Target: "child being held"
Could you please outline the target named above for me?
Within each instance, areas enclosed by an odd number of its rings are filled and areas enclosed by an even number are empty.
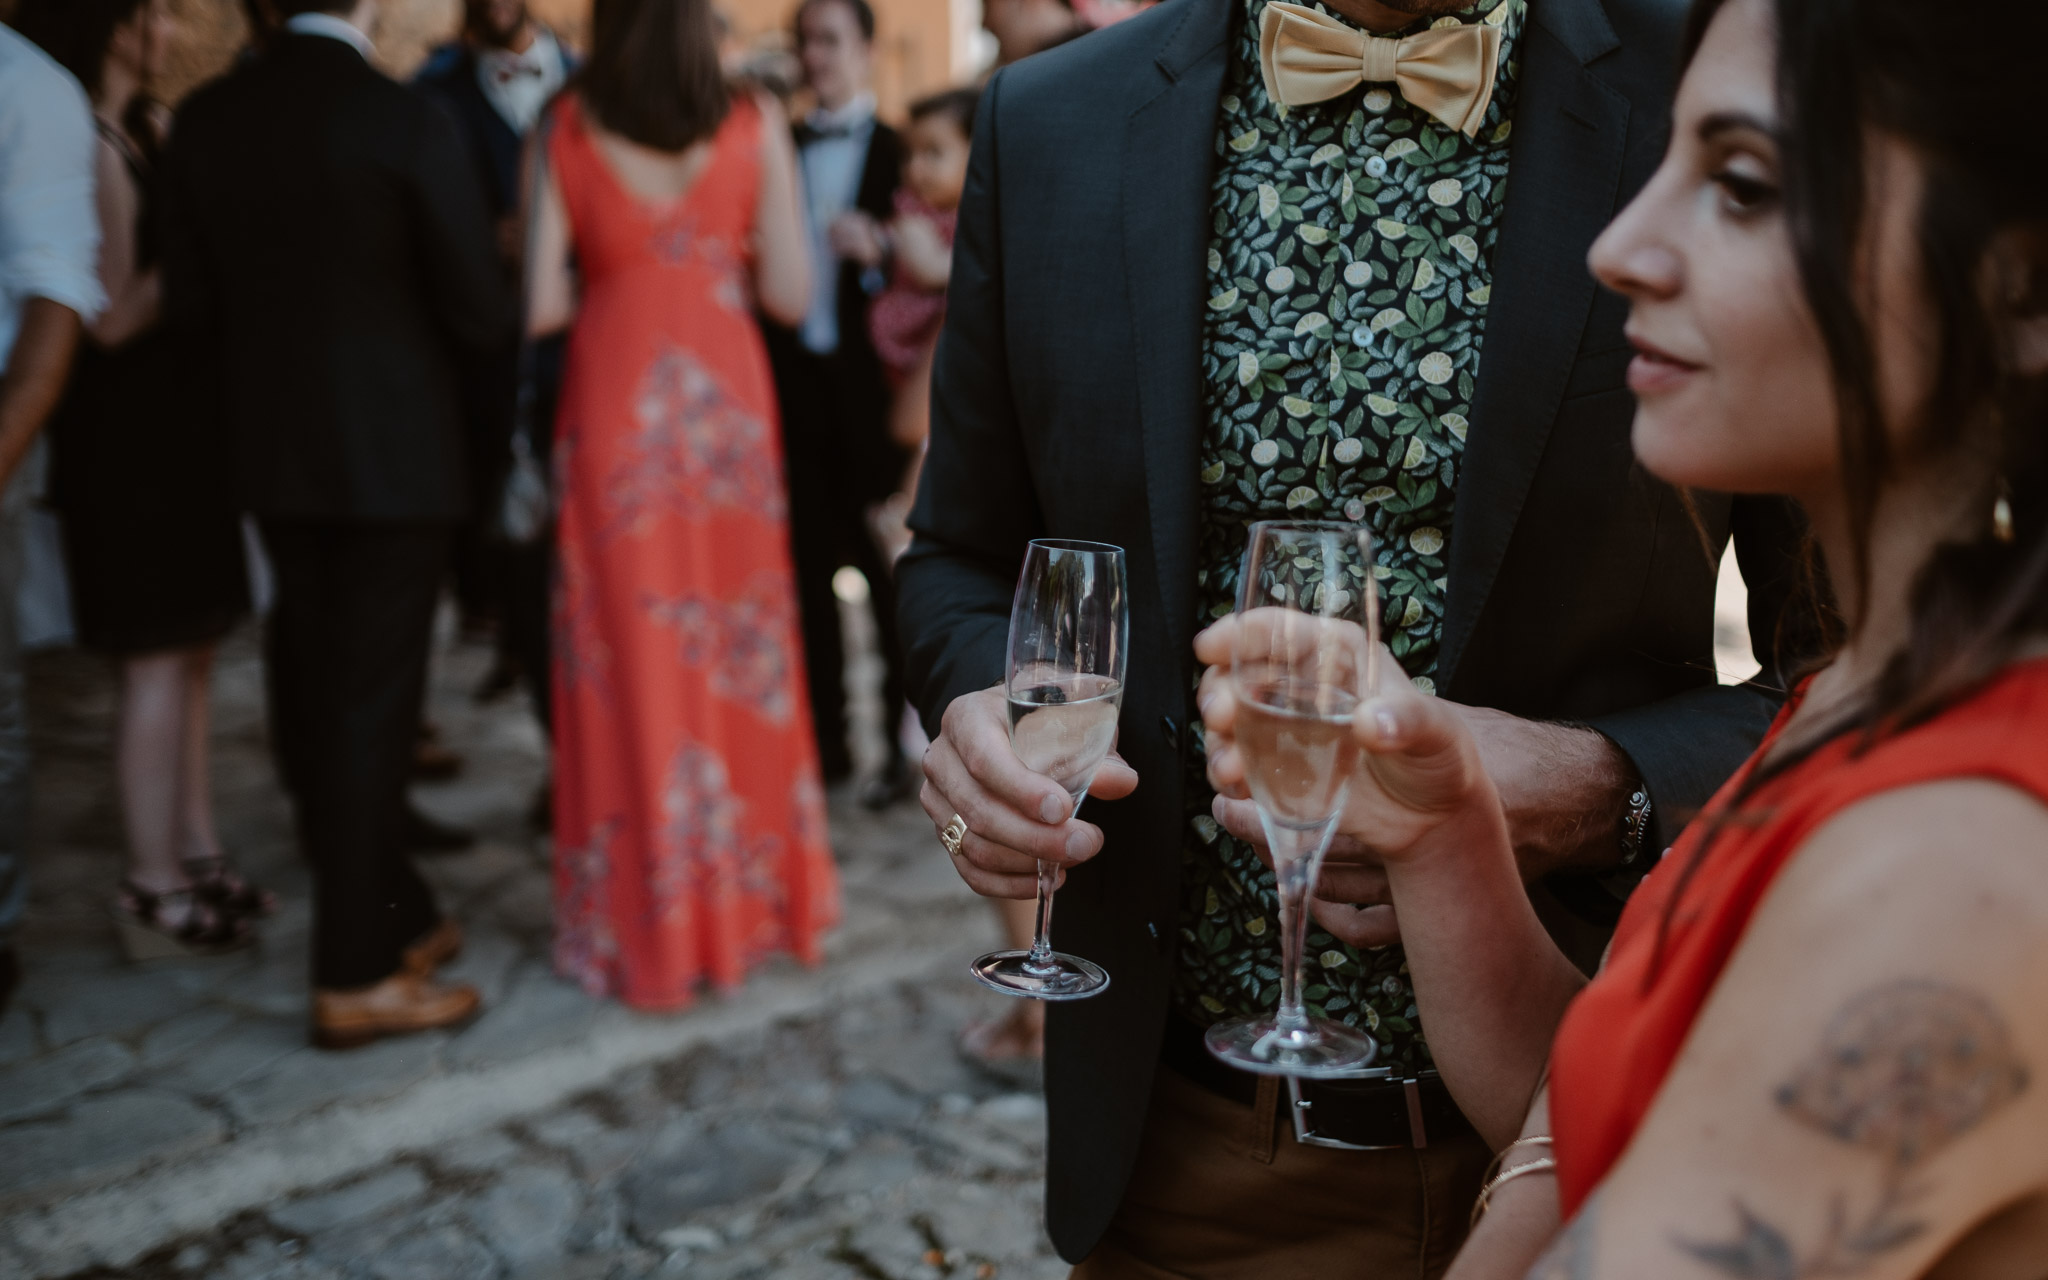
[[[928,432],[931,362],[944,313],[957,211],[965,184],[974,116],[980,98],[978,89],[955,89],[936,94],[911,105],[902,185],[895,198],[896,215],[888,227],[886,241],[894,256],[890,283],[874,298],[869,314],[871,339],[897,390],[890,431],[897,443],[919,455]]]

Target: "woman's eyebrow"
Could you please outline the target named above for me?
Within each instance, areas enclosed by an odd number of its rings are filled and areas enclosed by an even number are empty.
[[[1708,115],[1702,119],[1696,130],[1698,137],[1703,141],[1710,141],[1726,133],[1738,131],[1753,131],[1775,140],[1777,136],[1777,128],[1773,122],[1743,111],[1720,111]]]

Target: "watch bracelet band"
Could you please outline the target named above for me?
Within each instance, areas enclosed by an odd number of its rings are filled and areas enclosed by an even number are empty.
[[[1642,777],[1624,748],[1592,724],[1573,720],[1559,720],[1552,723],[1598,734],[1627,760],[1633,777],[1629,785],[1620,829],[1621,868],[1628,868],[1638,862],[1649,839],[1654,806],[1647,782]]]
[[[1629,796],[1623,820],[1621,840],[1623,866],[1631,866],[1639,860],[1648,842],[1653,810],[1653,802],[1646,784],[1638,780]]]

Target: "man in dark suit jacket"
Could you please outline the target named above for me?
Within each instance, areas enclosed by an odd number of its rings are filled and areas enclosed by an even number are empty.
[[[450,112],[479,178],[508,280],[518,280],[522,152],[545,106],[575,70],[575,59],[550,30],[532,18],[523,0],[465,0],[463,38],[434,50],[415,77],[415,86]],[[471,527],[456,545],[487,605],[499,611],[500,676],[523,679],[543,728],[550,722],[549,607],[552,541],[544,536],[531,545],[506,546],[489,542],[487,532]],[[469,362],[464,389],[478,493],[487,501],[502,484],[511,460],[502,447],[513,431],[520,385],[521,338],[515,333],[496,349]],[[533,400],[525,419],[528,449],[545,465],[549,457],[563,343],[555,337],[535,344],[528,376]],[[458,584],[466,577],[459,563]]]
[[[462,38],[434,49],[416,74],[414,83],[450,111],[482,180],[488,207],[499,224],[503,248],[514,250],[509,234],[514,228],[503,220],[518,214],[521,192],[520,162],[525,139],[538,120],[541,111],[575,69],[575,59],[548,28],[533,19],[523,0],[465,0]]]
[[[367,63],[374,3],[286,2],[287,28],[267,50],[191,97],[166,162],[170,224],[165,259],[168,310],[210,342],[222,363],[240,492],[260,522],[277,576],[277,599],[269,630],[273,726],[315,882],[313,964],[315,1040],[337,1046],[458,1021],[476,1009],[476,992],[429,982],[432,965],[451,956],[460,933],[441,917],[403,850],[403,804],[436,597],[447,566],[450,530],[470,509],[457,358],[501,342],[513,323],[510,293],[491,248],[482,196],[447,115]]]
[[[794,331],[764,321],[782,415],[792,538],[811,707],[824,776],[829,783],[850,774],[842,639],[833,579],[840,567],[853,566],[868,580],[886,665],[885,692],[890,753],[882,776],[866,799],[882,805],[907,792],[909,772],[901,760],[893,719],[904,703],[892,577],[866,522],[867,507],[896,491],[908,460],[888,435],[889,387],[867,329],[870,298],[885,282],[876,228],[892,216],[903,148],[897,132],[877,119],[871,86],[874,14],[865,0],[805,0],[795,17],[798,53],[818,107],[795,128],[815,264],[812,311]]]
[[[1592,239],[1656,166],[1665,138],[1682,0],[1324,0],[1343,38],[1460,24],[1490,94],[1453,123],[1386,81],[1277,110],[1260,64],[1262,0],[1168,0],[1157,9],[1001,72],[986,91],[959,228],[947,324],[936,360],[932,440],[899,581],[913,695],[935,739],[922,801],[936,826],[966,820],[954,865],[979,892],[1027,897],[1037,856],[1067,865],[1054,942],[1110,971],[1105,995],[1053,1006],[1048,1031],[1049,1231],[1080,1276],[1437,1275],[1455,1250],[1488,1153],[1435,1076],[1387,911],[1321,903],[1308,947],[1310,1008],[1373,1031],[1383,1046],[1376,1077],[1302,1086],[1302,1108],[1275,1081],[1226,1070],[1202,1051],[1202,1029],[1224,1016],[1271,1011],[1278,960],[1274,883],[1255,858],[1246,805],[1214,805],[1202,770],[1191,637],[1230,608],[1247,522],[1286,517],[1362,520],[1375,528],[1388,643],[1417,682],[1465,706],[1502,791],[1531,890],[1589,965],[1628,885],[1757,742],[1780,699],[1776,688],[1717,686],[1712,642],[1716,557],[1734,533],[1767,674],[1779,666],[1771,638],[1794,577],[1795,526],[1783,503],[1696,494],[1698,518],[1633,465],[1623,304],[1597,292],[1584,263]],[[1132,647],[1117,750],[1081,823],[1055,785],[1024,772],[1007,746],[1000,683],[1012,589],[1026,540],[1040,535],[1110,541],[1129,551]]]

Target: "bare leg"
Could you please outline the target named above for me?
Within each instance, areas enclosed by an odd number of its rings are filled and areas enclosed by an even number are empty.
[[[1006,942],[1011,949],[1029,949],[1033,943],[1036,926],[1036,903],[1032,900],[997,899],[996,905]],[[1030,1006],[1037,1006],[1039,1002],[1024,1002]]]
[[[214,819],[211,776],[210,729],[210,682],[215,648],[207,644],[187,651],[182,656],[183,710],[184,739],[179,784],[178,839],[180,857],[186,860],[218,859],[222,854]]]
[[[121,688],[116,747],[116,767],[129,853],[128,878],[138,887],[153,894],[185,889],[190,881],[180,863],[178,839],[181,776],[185,742],[184,654],[160,653],[126,659],[121,665]]]
[[[1019,1058],[1042,1058],[1044,1050],[1045,1005],[1041,1000],[1016,999],[1002,1018],[993,1022],[976,1024],[963,1036],[962,1047],[971,1055],[990,1062]],[[1025,951],[1032,945],[1036,926],[1036,903],[1031,900],[1003,900],[994,902],[1008,948]]]

